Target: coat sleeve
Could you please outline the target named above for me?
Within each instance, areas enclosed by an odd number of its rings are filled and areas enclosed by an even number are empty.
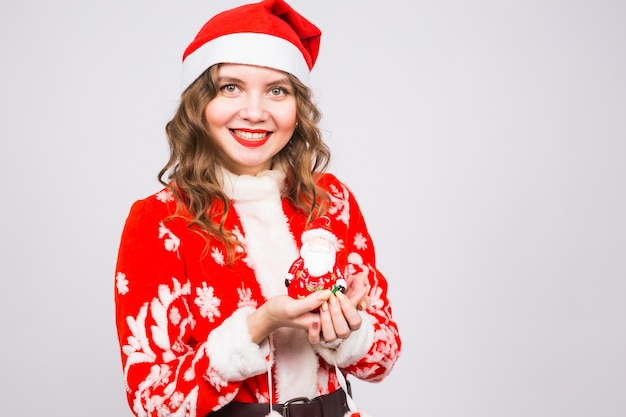
[[[167,214],[163,203],[155,199],[137,201],[131,209],[122,233],[116,269],[115,286],[116,320],[128,401],[133,413],[139,417],[170,415],[175,416],[201,416],[232,401],[243,379],[266,372],[268,350],[252,342],[245,325],[246,311],[242,310],[223,321],[214,330],[217,336],[222,325],[228,331],[238,331],[238,353],[245,358],[246,369],[226,375],[216,370],[210,359],[211,350],[219,352],[224,350],[212,349],[210,340],[193,340],[194,328],[201,317],[194,317],[190,308],[193,298],[191,285],[186,275],[185,261],[181,257],[181,241],[165,219]],[[218,363],[226,359],[217,358]]]
[[[331,198],[331,205],[328,215],[341,233],[342,259],[346,263],[344,276],[348,276],[364,272],[371,286],[370,294],[371,304],[367,310],[362,312],[362,325],[360,329],[352,333],[350,337],[337,346],[318,346],[316,350],[327,362],[338,365],[345,372],[367,381],[380,381],[390,373],[399,357],[401,349],[401,341],[397,325],[393,318],[391,305],[387,295],[388,283],[382,273],[377,269],[374,245],[357,202],[349,188],[328,173],[326,186]]]

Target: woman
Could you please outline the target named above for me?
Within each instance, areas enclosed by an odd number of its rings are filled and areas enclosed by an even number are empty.
[[[137,416],[260,416],[273,415],[341,417],[357,411],[347,392],[344,374],[375,382],[389,374],[400,353],[400,339],[387,297],[387,282],[376,268],[374,248],[357,204],[349,189],[331,174],[325,172],[330,156],[317,124],[321,116],[311,99],[307,78],[317,56],[321,32],[282,0],[268,0],[222,12],[207,22],[183,55],[183,92],[177,112],[166,127],[171,151],[169,161],[158,175],[165,189],[133,204],[122,235],[116,271],[116,317],[129,405]],[[338,241],[337,259],[348,287],[345,293],[330,290],[312,291],[302,299],[288,296],[284,276],[299,255],[300,237],[321,216],[329,219],[328,228]]]

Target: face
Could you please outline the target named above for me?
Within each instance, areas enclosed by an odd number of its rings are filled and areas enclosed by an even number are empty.
[[[293,87],[285,73],[269,68],[245,65],[223,64],[218,69],[216,82],[218,91],[216,97],[209,102],[205,110],[205,119],[210,133],[222,153],[225,166],[228,170],[236,174],[254,175],[263,170],[271,169],[272,159],[289,141],[296,127],[296,101]]]
[[[314,277],[318,277],[326,273],[331,272],[336,260],[336,252],[331,242],[327,239],[318,236],[304,242],[300,250],[300,253],[304,261],[304,265],[308,270],[309,274]]]

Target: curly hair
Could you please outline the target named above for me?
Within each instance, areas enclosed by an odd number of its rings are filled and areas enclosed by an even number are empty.
[[[208,244],[211,237],[225,244],[228,262],[232,263],[239,248],[244,249],[235,234],[223,227],[232,203],[220,187],[219,174],[222,161],[219,149],[209,133],[204,117],[205,106],[219,93],[216,82],[219,63],[209,68],[183,92],[179,106],[174,116],[165,126],[170,149],[169,159],[158,175],[158,180],[173,193],[177,203],[176,213],[170,218],[181,217],[189,219],[189,227],[204,236]],[[293,88],[296,101],[296,128],[290,140],[274,158],[273,163],[283,165],[286,175],[285,197],[291,200],[295,207],[307,216],[307,224],[327,211],[329,202],[328,194],[315,183],[320,174],[326,171],[330,162],[330,151],[323,139],[318,124],[321,118],[321,113],[313,102],[311,90],[291,74],[287,74]]]

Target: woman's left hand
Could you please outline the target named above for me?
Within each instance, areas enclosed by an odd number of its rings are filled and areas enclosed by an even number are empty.
[[[348,291],[344,294],[340,292],[330,296],[329,300],[322,305],[319,311],[320,319],[319,326],[314,325],[309,328],[309,339],[310,343],[315,344],[322,342],[333,342],[339,339],[345,339],[354,331],[359,329],[361,325],[361,316],[358,311],[367,308],[369,301],[368,295],[370,288],[369,284],[364,274],[359,274],[348,280]]]

